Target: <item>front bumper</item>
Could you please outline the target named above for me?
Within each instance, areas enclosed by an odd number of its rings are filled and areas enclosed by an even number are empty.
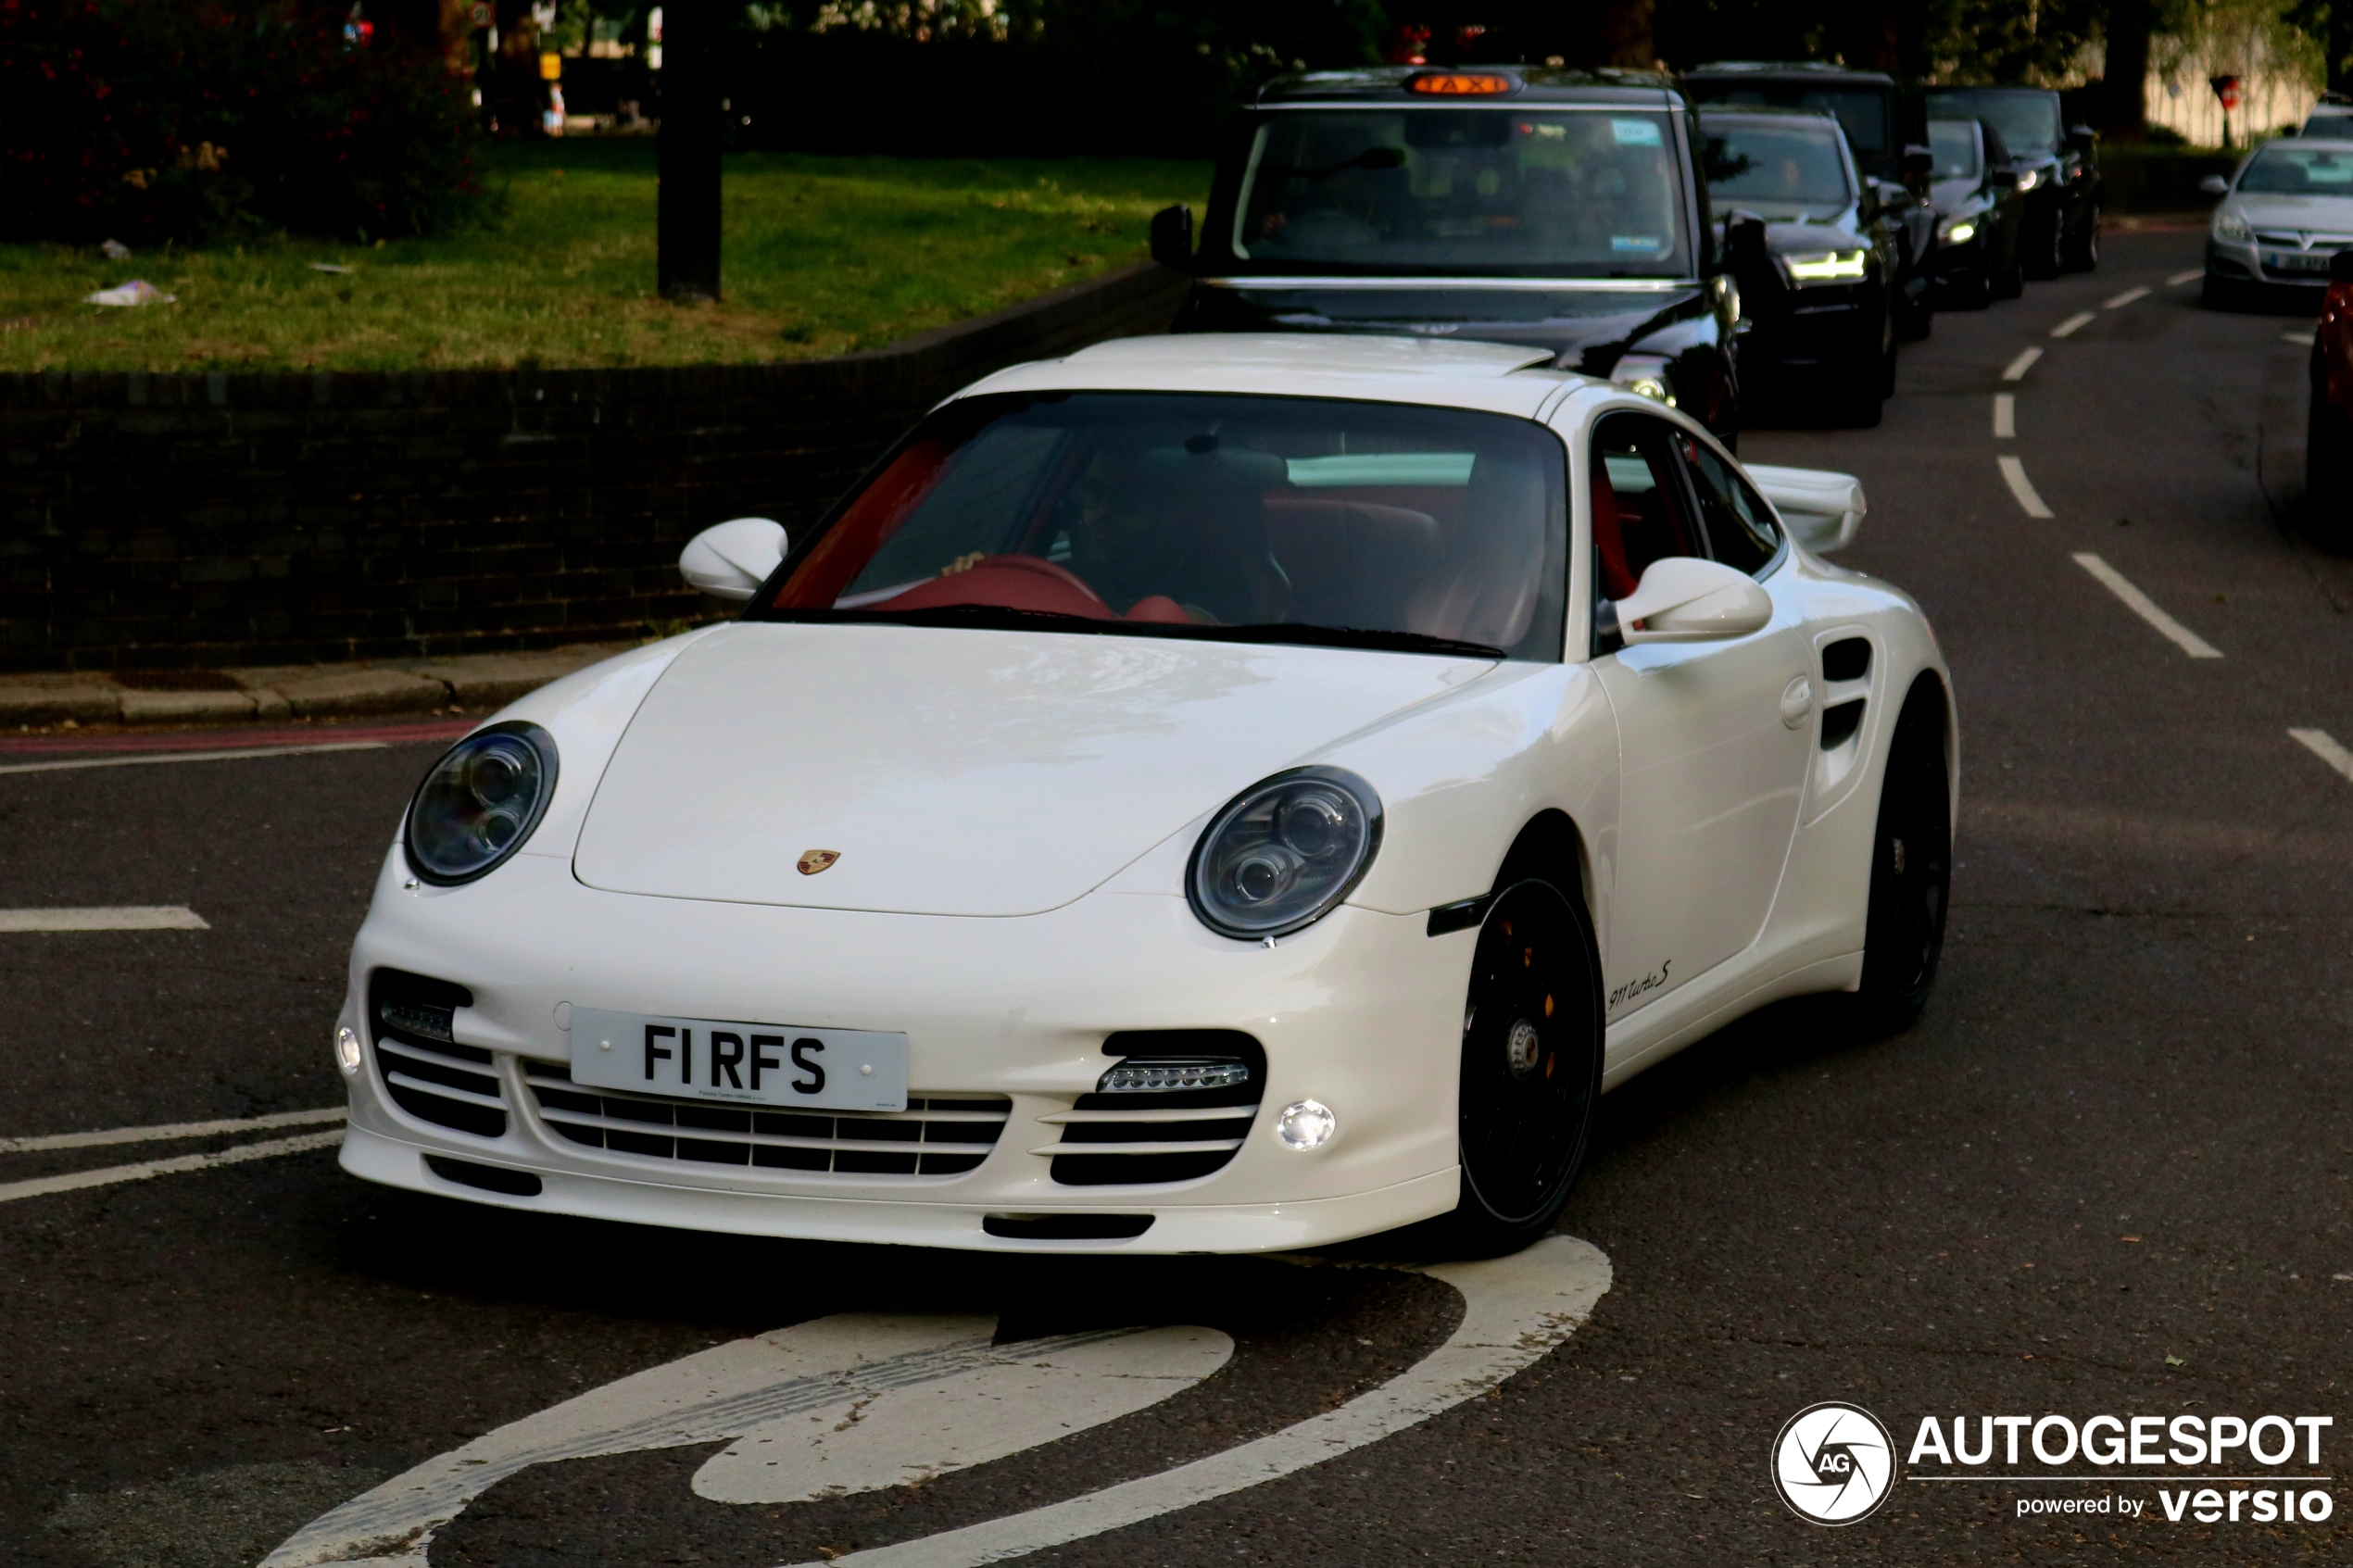
[[[1876,365],[1881,324],[1879,295],[1867,287],[1788,289],[1768,307],[1758,311],[1742,343],[1743,370],[1771,370],[1804,371],[1843,370],[1858,362]]]
[[[1220,939],[1201,927],[1181,897],[1102,890],[1038,917],[979,919],[881,914],[615,895],[582,886],[565,858],[522,854],[481,882],[454,889],[406,888],[395,852],[354,948],[344,1021],[371,1043],[353,1078],[344,1168],[369,1180],[510,1207],[702,1230],[1019,1251],[1253,1251],[1327,1245],[1445,1212],[1457,1201],[1455,1107],[1461,1017],[1475,931],[1428,937],[1425,920],[1347,907],[1271,948]],[[913,1098],[979,1097],[1008,1107],[1002,1130],[975,1167],[950,1174],[770,1169],[686,1156],[690,1137],[620,1140],[671,1155],[582,1146],[547,1113],[549,1065],[570,1063],[571,1039],[556,1020],[561,1003],[656,1014],[906,1033]],[[1267,1069],[1258,1109],[1224,1167],[1189,1180],[1075,1185],[1055,1180],[1056,1152],[1070,1152],[1064,1117],[1110,1064],[1103,1039],[1116,1030],[1239,1029],[1264,1045]],[[413,1088],[396,1103],[367,1004],[369,976],[385,968],[464,985],[474,1002],[456,1013],[456,1044],[487,1060],[467,1070],[478,1116],[471,1132],[424,1118]],[[1151,1228],[1126,1239],[990,1235],[984,1223],[1058,1215],[1150,1216]],[[1306,1098],[1335,1110],[1340,1131],[1322,1148],[1302,1154],[1275,1136],[1276,1111]],[[483,1167],[520,1176],[510,1193],[482,1189]]]
[[[2241,242],[2223,240],[2209,230],[2206,248],[2206,270],[2209,276],[2239,282],[2257,283],[2282,288],[2325,292],[2329,280],[2325,266],[2316,271],[2276,266],[2275,258],[2291,253],[2253,241]],[[2326,255],[2316,251],[2295,253],[2300,255]]]

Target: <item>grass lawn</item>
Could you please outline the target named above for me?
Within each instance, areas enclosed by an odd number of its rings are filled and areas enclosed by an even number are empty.
[[[650,140],[612,138],[493,146],[489,184],[504,194],[500,211],[481,227],[437,238],[359,245],[272,237],[201,250],[157,248],[111,263],[93,248],[0,245],[0,372],[51,370],[393,369],[516,366],[578,367],[762,361],[834,355],[891,340],[1038,294],[1143,256],[1150,213],[1174,201],[1203,206],[1209,166],[1142,159],[918,159],[750,154],[729,157],[724,170],[724,300],[716,305],[673,307],[655,295],[655,147]],[[111,308],[78,303],[84,295],[136,277],[177,296],[177,303]]]

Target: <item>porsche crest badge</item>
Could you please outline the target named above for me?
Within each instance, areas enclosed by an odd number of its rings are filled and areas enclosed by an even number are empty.
[[[809,849],[801,855],[797,864],[799,873],[806,875],[813,875],[827,870],[838,860],[841,852],[829,849]]]

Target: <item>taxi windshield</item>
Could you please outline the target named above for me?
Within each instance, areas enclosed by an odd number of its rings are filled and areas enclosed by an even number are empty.
[[[1327,272],[1541,274],[1592,277],[1683,277],[1692,273],[1674,124],[1665,113],[1420,107],[1406,109],[1292,110],[1268,116],[1252,140],[1228,241],[1234,257],[1253,267]]]
[[[1076,393],[966,398],[930,417],[795,556],[788,572],[755,619],[895,621],[1345,646],[1557,660],[1561,652],[1567,526],[1564,447],[1547,429],[1525,420],[1477,411],[1303,398],[1116,393]]]

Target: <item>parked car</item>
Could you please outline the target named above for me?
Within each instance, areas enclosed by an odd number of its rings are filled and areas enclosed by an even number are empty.
[[[1927,196],[1931,160],[1919,97],[1885,74],[1812,63],[1716,62],[1695,68],[1681,78],[1686,94],[1700,107],[1795,108],[1832,113],[1844,130],[1856,163],[1899,231],[1895,301],[1899,333],[1906,337],[1926,337],[1932,323],[1930,292],[1934,245],[1934,217]]]
[[[1556,366],[1603,377],[1692,413],[1728,443],[1738,438],[1737,297],[1717,247],[1692,148],[1689,106],[1666,79],[1642,73],[1505,68],[1313,72],[1271,82],[1241,115],[1221,157],[1197,253],[1189,208],[1171,207],[1153,220],[1153,256],[1197,280],[1175,323],[1178,332],[1408,332],[1546,347]]]
[[[351,1102],[342,1165],[368,1180],[520,1210],[749,1234],[1010,1250],[1240,1251],[1313,1247],[1434,1218],[1480,1249],[1518,1247],[1550,1227],[1583,1160],[1601,1092],[1769,998],[1842,991],[1858,1026],[1901,1028],[1926,1002],[1944,933],[1957,742],[1947,672],[1920,608],[1894,586],[1822,563],[1863,517],[1861,486],[1843,474],[1742,468],[1692,414],[1551,366],[1547,349],[1413,337],[1202,335],[1124,340],[997,373],[940,406],[790,548],[774,523],[739,519],[688,546],[690,580],[748,601],[745,616],[629,652],[522,697],[435,761],[409,804],[355,944],[335,1045]]]
[[[2298,137],[2271,141],[2247,156],[2230,180],[2210,176],[2202,188],[2221,198],[2209,220],[2202,303],[2221,309],[2253,303],[2266,296],[2282,300],[2302,295],[2317,300],[2329,284],[2333,257],[2353,244],[2353,142]]]
[[[2353,247],[2334,253],[2309,365],[2307,467],[2307,515],[2317,533],[2339,547],[2353,544]]]
[[[1931,198],[1937,216],[1938,245],[1934,260],[1938,302],[1964,308],[1982,308],[1994,299],[2017,297],[2024,287],[2021,245],[2024,202],[2018,191],[2018,174],[1996,129],[1985,120],[1937,119],[1929,122],[1930,143],[1936,158]]]
[[[2025,210],[2021,242],[2027,278],[2049,279],[2068,270],[2091,270],[2098,264],[2105,191],[2096,157],[2096,135],[2087,125],[2065,126],[2059,94],[2053,90],[2025,87],[1933,88],[1927,93],[1927,110],[1932,118],[1975,119],[1994,127],[2012,160]]]
[[[1840,422],[1874,427],[1894,385],[1897,353],[1896,307],[1902,217],[1879,196],[1882,187],[1860,175],[1839,121],[1827,111],[1710,108],[1700,119],[1710,199],[1730,225],[1742,212],[1760,218],[1769,263],[1756,282],[1743,270],[1743,299],[1750,328],[1742,340],[1742,371],[1753,392],[1767,383],[1796,382]]]
[[[2325,93],[2317,103],[2297,134],[2323,139],[2353,139],[2353,98],[2342,94]]]

